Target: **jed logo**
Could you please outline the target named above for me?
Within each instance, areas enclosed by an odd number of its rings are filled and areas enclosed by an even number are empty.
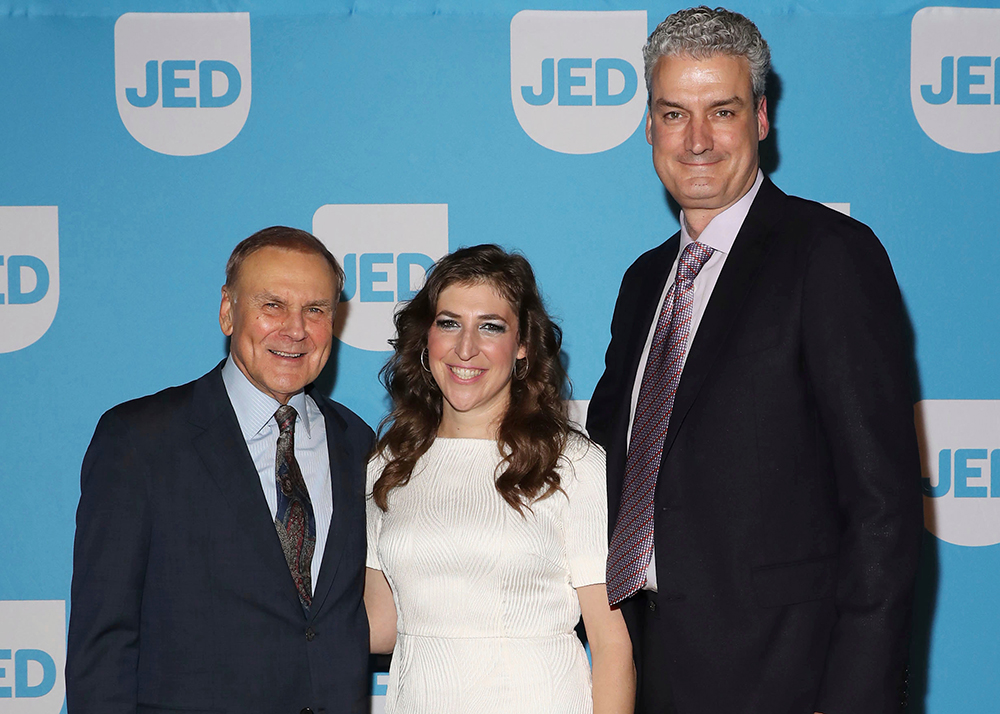
[[[65,692],[64,677],[65,653],[65,601],[0,601],[0,711],[11,714],[57,714],[62,710]]]
[[[915,115],[922,129],[932,140],[949,149],[966,153],[984,153],[1000,151],[1000,9],[929,7],[916,12],[911,25],[911,100]]]
[[[524,131],[538,144],[555,151],[572,154],[591,154],[614,148],[630,137],[643,118],[646,102],[641,51],[647,32],[646,11],[542,11],[524,10],[512,19],[510,30],[511,71],[511,94],[515,114]]]
[[[16,351],[33,344],[48,330],[58,309],[59,292],[58,209],[54,206],[32,207],[0,207],[0,353]]]
[[[117,106],[124,125],[135,139],[148,148],[163,154],[186,156],[205,154],[223,147],[239,134],[248,116],[251,99],[250,21],[248,13],[128,13],[119,18],[115,26],[115,73]]]
[[[377,672],[372,675],[371,698],[371,709],[370,714],[384,714],[385,710],[385,700],[388,688],[389,673],[385,672]]]
[[[980,400],[925,400],[916,405],[916,415],[922,462],[925,520],[926,527],[939,538],[957,545],[982,546],[1000,543],[1000,401]]]
[[[382,204],[360,205],[322,205],[313,216],[313,233],[322,240],[343,265],[346,278],[337,317],[336,334],[341,341],[354,347],[375,351],[389,350],[388,340],[394,336],[393,314],[398,302],[411,299],[422,284],[426,271],[448,251],[447,204]]]

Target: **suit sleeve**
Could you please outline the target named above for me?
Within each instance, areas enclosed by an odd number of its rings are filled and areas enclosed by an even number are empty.
[[[841,527],[836,590],[837,621],[832,633],[817,710],[826,714],[881,714],[900,710],[900,687],[905,677],[912,600],[922,522],[919,458],[913,418],[910,343],[901,297],[886,253],[872,232],[855,224],[837,224],[832,236],[817,239],[808,260],[803,305],[803,359],[833,463]]]
[[[71,714],[134,714],[137,706],[137,673],[141,602],[150,538],[150,523],[147,464],[137,456],[127,427],[114,412],[108,412],[100,421],[83,463],[74,552],[71,611],[67,655],[67,711]]]

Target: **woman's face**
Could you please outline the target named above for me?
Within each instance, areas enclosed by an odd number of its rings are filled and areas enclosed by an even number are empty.
[[[496,429],[505,414],[509,400],[510,386],[516,360],[525,356],[526,350],[519,342],[517,317],[509,303],[487,283],[474,284],[453,284],[443,289],[438,298],[435,319],[428,333],[428,360],[431,373],[444,397],[442,420],[438,435],[474,438],[494,438]]]

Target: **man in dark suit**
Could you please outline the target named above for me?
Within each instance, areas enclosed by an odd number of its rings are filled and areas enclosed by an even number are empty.
[[[907,331],[901,299],[886,253],[869,228],[821,205],[782,194],[759,170],[758,145],[769,130],[764,84],[770,53],[754,24],[739,14],[702,7],[678,12],[656,28],[644,50],[649,103],[646,131],[658,177],[681,208],[681,231],[637,260],[624,275],[613,318],[605,370],[591,401],[587,425],[592,437],[607,449],[610,529],[608,588],[612,603],[619,603],[632,635],[638,676],[637,711],[641,713],[717,714],[880,714],[899,711],[905,678],[910,610],[921,524],[918,456],[913,419]]]
[[[232,339],[229,358],[197,381],[114,407],[102,417],[83,463],[75,549],[67,665],[68,711],[74,714],[132,714],[148,712],[317,713],[368,712],[368,625],[362,602],[365,552],[364,473],[373,431],[345,407],[331,401],[311,386],[329,358],[343,271],[323,244],[305,231],[272,226],[238,244],[227,265],[220,312],[221,330]]]

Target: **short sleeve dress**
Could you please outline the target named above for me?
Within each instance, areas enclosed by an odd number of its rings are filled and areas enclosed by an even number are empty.
[[[581,615],[575,588],[604,582],[607,551],[606,457],[601,448],[579,437],[572,437],[561,460],[560,474],[562,491],[532,503],[522,516],[502,499],[494,486],[501,455],[495,440],[437,438],[416,466],[408,484],[390,491],[388,511],[383,513],[369,496],[385,462],[376,456],[368,465],[368,567],[383,571],[391,587],[397,611],[397,639],[390,670],[386,702],[386,714],[451,713],[500,714],[586,714],[592,712],[591,676],[587,656],[574,630]]]

